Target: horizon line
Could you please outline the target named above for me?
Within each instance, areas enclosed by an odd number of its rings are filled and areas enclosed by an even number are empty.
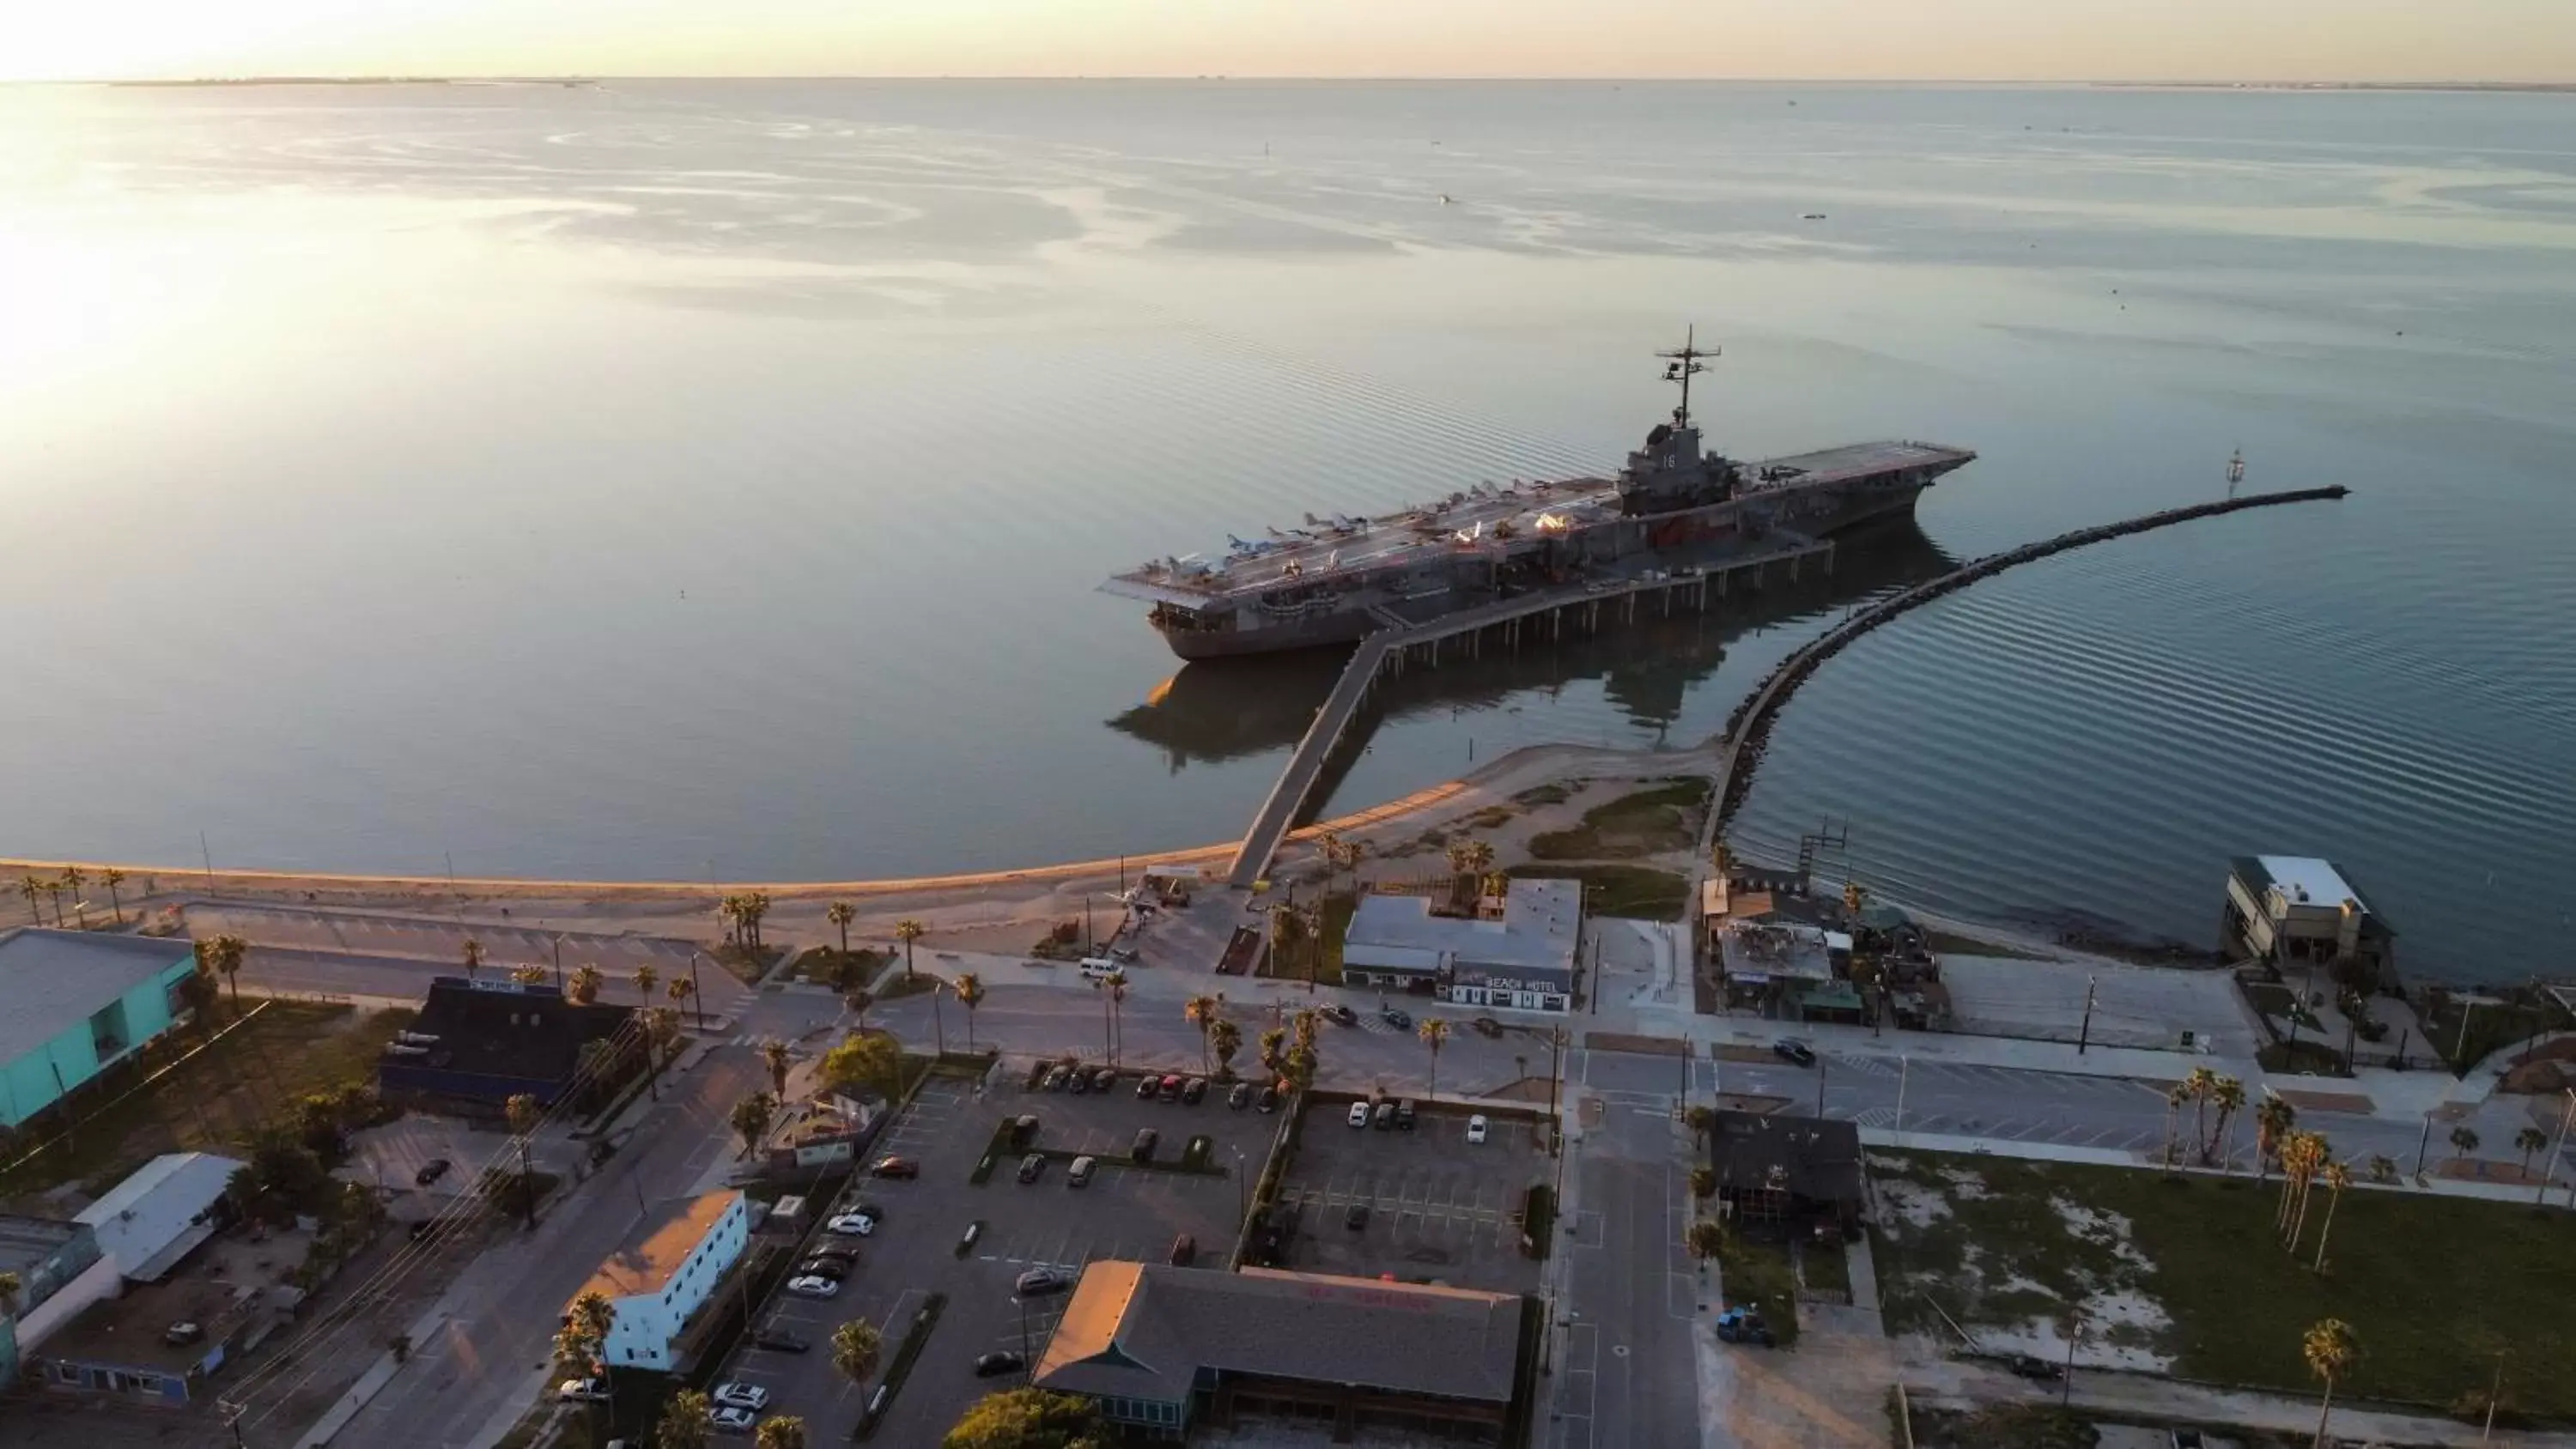
[[[2468,77],[2411,80],[2361,77],[2326,79],[2253,78],[2199,79],[2168,77],[1879,77],[1706,75],[1688,76],[1614,76],[1451,74],[1291,75],[1210,73],[1191,74],[833,73],[700,74],[669,72],[453,73],[284,73],[177,76],[132,75],[0,80],[5,86],[173,86],[484,83],[572,84],[607,81],[727,81],[760,82],[823,81],[900,82],[1149,83],[1442,84],[1674,85],[1707,84],[1857,86],[2142,87],[2285,89],[2480,89],[2531,91],[2576,91],[2576,78],[2552,80],[2481,79]]]

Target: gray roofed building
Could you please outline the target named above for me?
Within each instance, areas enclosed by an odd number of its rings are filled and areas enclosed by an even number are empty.
[[[1434,915],[1427,897],[1373,893],[1360,898],[1345,933],[1342,952],[1346,982],[1404,987],[1428,983],[1440,998],[1466,1004],[1562,1010],[1570,1003],[1582,914],[1581,882],[1573,879],[1513,879],[1499,917],[1469,918]]]
[[[1800,1221],[1823,1219],[1842,1224],[1856,1223],[1864,1198],[1857,1124],[1847,1120],[1720,1110],[1709,1138],[1710,1159],[1720,1199],[1729,1204],[1739,1221]]]
[[[1515,1295],[1260,1269],[1229,1273],[1106,1260],[1087,1267],[1032,1375],[1036,1387],[1093,1398],[1114,1422],[1175,1439],[1203,1416],[1226,1422],[1236,1412],[1275,1402],[1331,1409],[1346,1425],[1379,1413],[1440,1418],[1467,1428],[1499,1428],[1516,1394],[1524,1301]]]
[[[0,1126],[17,1126],[50,1107],[166,1031],[186,1009],[182,986],[196,969],[190,941],[31,927],[0,932],[0,1079]]]

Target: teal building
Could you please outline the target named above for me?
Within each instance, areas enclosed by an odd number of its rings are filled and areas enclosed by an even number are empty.
[[[180,988],[195,969],[190,941],[65,930],[21,928],[0,934],[0,1070],[0,1127],[18,1127],[168,1030],[187,1011]]]

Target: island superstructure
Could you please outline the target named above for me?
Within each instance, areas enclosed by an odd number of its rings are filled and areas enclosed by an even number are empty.
[[[1745,463],[1705,450],[1690,411],[1690,383],[1717,349],[1684,348],[1657,354],[1682,395],[1668,422],[1657,423],[1613,477],[1477,484],[1438,500],[1371,518],[1307,515],[1305,527],[1231,541],[1222,562],[1193,556],[1158,559],[1109,579],[1104,591],[1150,602],[1149,621],[1185,661],[1332,645],[1523,594],[1633,578],[1655,571],[1692,572],[1781,535],[1819,537],[1910,508],[1923,488],[1977,456],[1970,450],[1916,441],[1879,441]]]

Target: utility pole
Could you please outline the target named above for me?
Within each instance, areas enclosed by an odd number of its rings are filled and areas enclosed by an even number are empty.
[[[2506,1354],[2506,1350],[2497,1350],[2496,1366],[2491,1379],[2491,1386],[2486,1406],[2480,1443],[2490,1442],[2497,1400],[2500,1393],[2501,1372]]]
[[[2089,1046],[2089,1024],[2095,1005],[2097,977],[2088,974],[2087,983],[2087,992],[2082,1021],[2079,1032],[2079,1055],[2084,1054]]]
[[[705,1027],[704,1017],[703,996],[699,988],[698,961],[703,953],[693,947],[690,959],[691,998],[695,1013],[698,1031],[703,1032]]]
[[[1816,1115],[1821,1119],[1825,1114],[1825,1094],[1829,1060],[1820,1055],[1817,1059],[1818,1085]]]
[[[226,1405],[225,1423],[230,1432],[236,1449],[247,1449],[239,1425],[245,1411],[244,1406],[236,1403]]]
[[[2537,1205],[2544,1204],[2548,1190],[2554,1178],[2568,1134],[2571,1121],[2576,1121],[2576,1087],[2566,1091],[2568,1105],[2562,1115],[2562,1122],[2548,1160],[2535,1201]]]
[[[1910,1070],[1910,1056],[1900,1055],[1900,1081],[1895,1110],[1894,1132],[1898,1140],[1898,1145],[1902,1147],[1902,1122],[1904,1105]]]
[[[2418,1159],[2414,1175],[2421,1180],[2424,1172],[2426,1155],[2429,1144],[2429,1135],[2433,1122],[2432,1113],[2428,1111],[2425,1115],[2422,1133],[2419,1139]]]
[[[205,833],[200,830],[201,856],[204,866],[207,890],[211,893],[213,889],[213,877],[211,865],[211,857]]]

